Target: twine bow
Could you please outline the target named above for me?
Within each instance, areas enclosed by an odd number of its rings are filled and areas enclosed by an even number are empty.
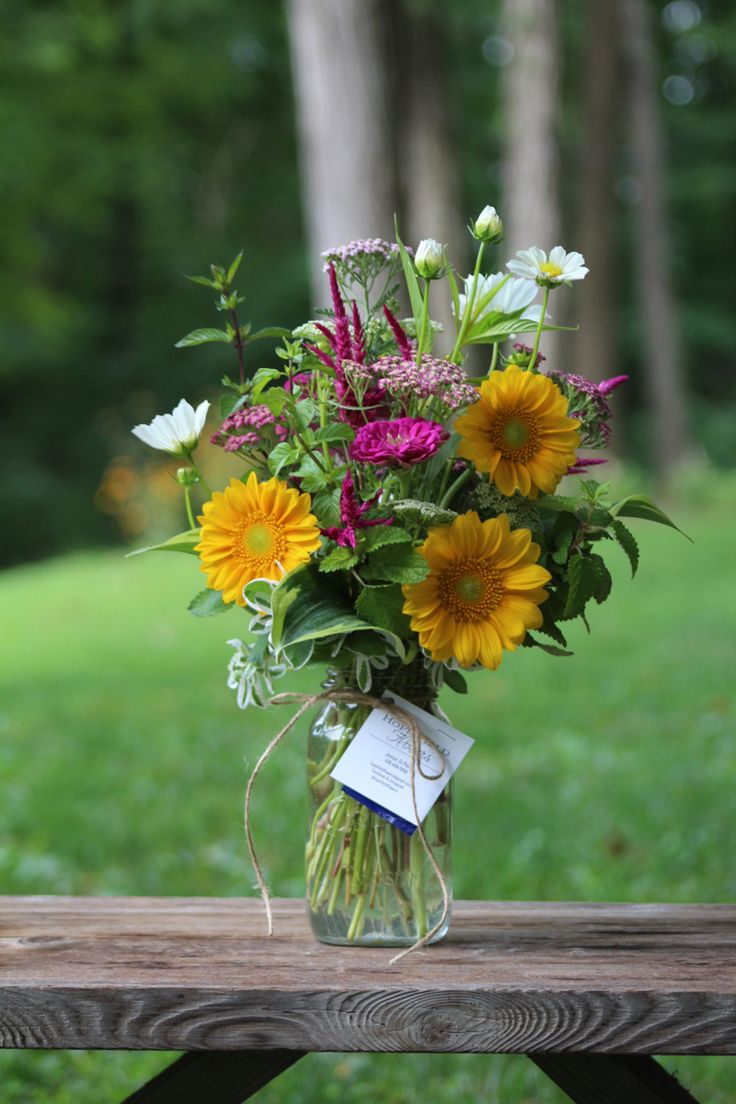
[[[442,890],[443,908],[440,918],[428,932],[391,959],[389,964],[394,964],[406,955],[428,944],[432,938],[445,924],[449,911],[449,892],[445,878],[421,824],[417,806],[415,777],[417,772],[425,779],[434,780],[440,778],[445,769],[443,757],[434,741],[423,732],[416,718],[405,709],[389,699],[376,697],[359,691],[358,690],[328,690],[314,695],[286,692],[275,695],[269,700],[271,705],[299,704],[300,708],[268,744],[253,768],[246,787],[244,805],[244,826],[246,841],[266,914],[268,935],[273,935],[273,919],[270,894],[255,848],[251,825],[251,799],[256,778],[271,755],[306,712],[320,701],[355,704],[384,709],[408,727],[411,740],[411,798],[419,837]],[[441,770],[434,774],[425,772],[421,758],[422,742],[432,749],[440,758]]]

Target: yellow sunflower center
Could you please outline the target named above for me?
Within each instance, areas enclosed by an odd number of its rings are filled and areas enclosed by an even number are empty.
[[[491,423],[489,433],[492,442],[500,451],[505,459],[525,461],[535,455],[539,446],[540,436],[538,420],[534,414],[516,408],[505,412]]]
[[[486,620],[489,614],[497,608],[503,596],[504,590],[501,574],[487,559],[467,558],[456,562],[445,568],[439,576],[439,595],[442,606],[457,620],[463,622],[478,622]]]
[[[271,566],[275,560],[283,559],[287,546],[282,527],[269,516],[256,514],[250,514],[243,518],[235,532],[234,551],[237,558],[252,565],[262,565],[264,569]]]
[[[550,261],[547,261],[540,264],[540,271],[547,276],[553,278],[559,277],[562,273],[562,268],[558,265]]]

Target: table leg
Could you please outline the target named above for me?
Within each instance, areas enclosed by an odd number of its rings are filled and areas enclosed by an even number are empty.
[[[529,1054],[529,1058],[577,1104],[697,1104],[696,1100],[678,1081],[653,1059],[647,1056],[607,1055]]]
[[[302,1057],[303,1051],[265,1050],[264,1051],[192,1052],[185,1054],[127,1098],[122,1104],[240,1104]]]

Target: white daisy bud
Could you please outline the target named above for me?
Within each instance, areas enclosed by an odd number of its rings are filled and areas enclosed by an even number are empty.
[[[417,248],[414,261],[415,268],[419,276],[429,280],[437,278],[445,264],[444,246],[434,239],[423,239]]]
[[[494,206],[486,205],[481,212],[475,221],[473,229],[474,235],[478,240],[487,244],[493,244],[498,242],[502,239],[503,233],[503,223]]]

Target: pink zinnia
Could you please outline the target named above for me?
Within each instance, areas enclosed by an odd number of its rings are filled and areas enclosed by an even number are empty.
[[[388,421],[382,420],[363,425],[358,431],[349,451],[352,459],[377,465],[409,467],[425,461],[434,455],[450,435],[439,423],[419,418],[406,417]]]

